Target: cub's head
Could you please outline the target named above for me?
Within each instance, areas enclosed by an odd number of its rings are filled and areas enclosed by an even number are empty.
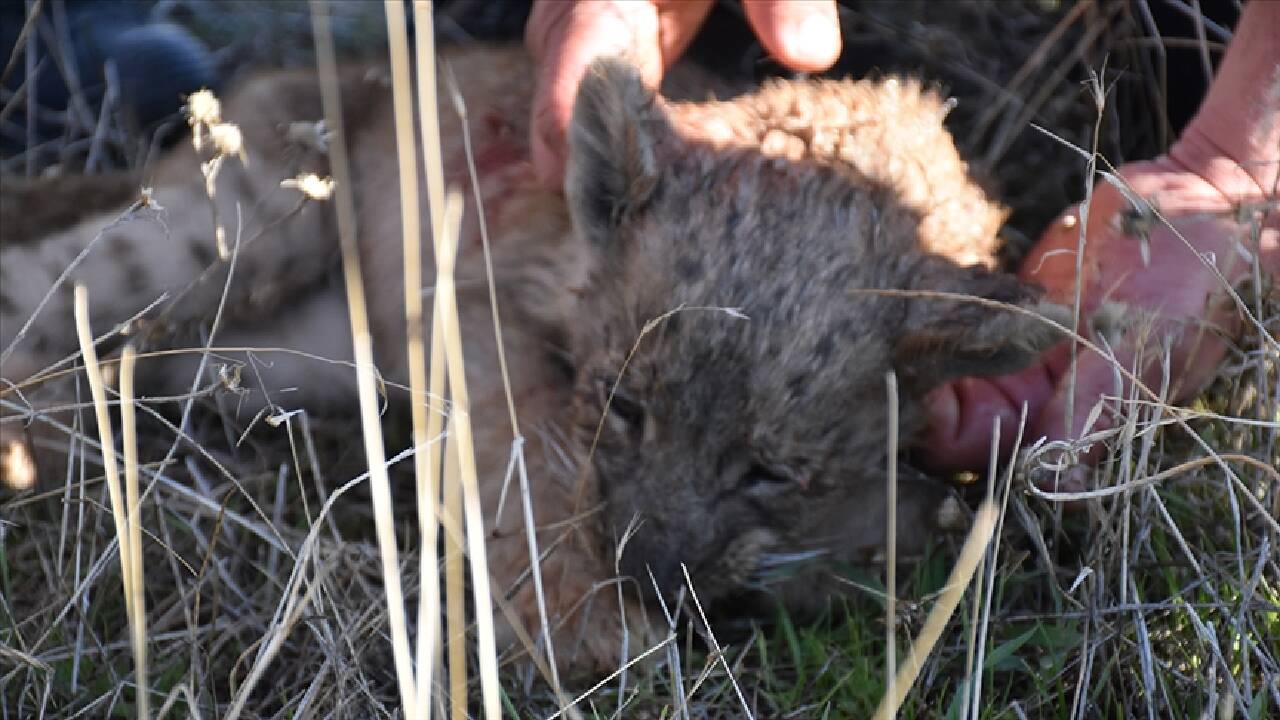
[[[700,597],[717,597],[752,586],[797,587],[785,580],[812,561],[858,561],[877,550],[884,538],[887,429],[886,373],[895,371],[901,387],[900,422],[904,446],[923,425],[922,398],[929,389],[955,376],[1009,372],[1027,363],[1052,337],[1049,326],[1025,315],[947,298],[904,297],[899,291],[944,291],[1021,304],[1034,303],[1034,293],[1012,277],[954,263],[930,250],[925,228],[975,227],[972,204],[908,202],[891,168],[951,161],[956,172],[929,175],[933,197],[982,197],[965,175],[942,125],[940,104],[906,96],[899,118],[846,112],[857,121],[832,129],[818,108],[792,107],[793,124],[769,110],[794,98],[882,92],[874,84],[783,84],[717,107],[670,104],[652,94],[626,63],[602,60],[581,84],[570,132],[570,159],[566,190],[575,230],[592,250],[595,262],[571,339],[575,372],[575,450],[605,502],[605,523],[624,573],[650,588],[650,574],[664,593],[678,589],[686,566]],[[918,548],[932,532],[945,488],[900,464],[899,542]],[[902,124],[937,139],[908,147],[879,146],[878,123]],[[827,131],[839,132],[837,162],[812,149]],[[977,223],[972,247],[994,247],[994,223]],[[709,118],[736,125],[710,138],[701,123]],[[765,147],[777,126],[788,130],[780,154]],[[998,219],[999,210],[983,201],[978,210]],[[788,137],[803,145],[786,151]]]

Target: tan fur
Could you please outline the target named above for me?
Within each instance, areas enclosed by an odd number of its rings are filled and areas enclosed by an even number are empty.
[[[3,213],[50,219],[41,243],[4,244],[0,299],[0,348],[6,348],[50,288],[53,298],[1,368],[3,400],[20,405],[37,396],[26,379],[75,350],[68,285],[53,289],[54,279],[89,242],[97,244],[70,277],[89,286],[95,332],[102,333],[167,292],[173,299],[139,325],[140,338],[172,344],[200,342],[191,329],[207,323],[222,291],[228,264],[215,259],[214,216],[240,246],[218,346],[284,347],[346,361],[351,347],[341,298],[330,279],[336,251],[330,208],[280,187],[281,181],[309,171],[327,175],[326,158],[313,145],[289,141],[289,126],[322,117],[314,77],[305,73],[277,73],[256,78],[225,99],[223,117],[245,133],[248,165],[226,160],[217,181],[216,213],[211,212],[195,149],[183,145],[143,173],[155,201],[121,217],[123,206],[66,224],[65,195],[25,193],[38,210],[5,200]],[[495,256],[504,334],[522,426],[541,548],[554,548],[541,567],[561,661],[569,666],[617,667],[623,630],[618,621],[611,542],[620,528],[603,519],[590,450],[601,414],[588,372],[603,362],[616,371],[644,321],[674,307],[680,289],[653,300],[644,287],[668,288],[674,281],[659,243],[650,254],[637,250],[623,273],[591,247],[589,220],[578,214],[575,233],[563,195],[538,188],[526,158],[532,65],[520,50],[472,49],[444,55],[465,96]],[[992,267],[1002,212],[971,182],[941,122],[946,106],[913,81],[777,83],[741,100],[682,104],[647,98],[642,90],[603,112],[639,146],[622,148],[600,137],[599,151],[654,188],[722,170],[745,192],[779,181],[853,197],[849,247],[856,245],[865,215],[912,258],[930,256],[948,266]],[[382,71],[351,67],[341,79],[363,267],[380,371],[388,380],[404,383],[404,338],[398,185],[390,96]],[[480,266],[477,214],[469,193],[460,258],[460,304],[485,517],[495,517],[512,439]],[[246,417],[263,407],[314,408],[350,402],[351,373],[346,367],[291,354],[263,353],[273,364],[245,377],[252,393],[236,399]],[[519,503],[511,496],[489,532],[489,562],[496,590],[508,595],[527,630],[538,627]],[[775,533],[750,531],[726,553],[735,566],[708,583],[730,590],[744,582]],[[467,184],[461,128],[454,111],[441,112],[445,172],[451,183]],[[182,392],[190,383],[195,359],[143,363],[147,378],[166,392]],[[908,501],[920,517],[910,531],[918,542],[929,534],[927,513],[938,493],[931,489]],[[646,217],[639,202],[624,210],[640,213],[619,232],[641,234],[653,225],[676,229],[677,218]],[[849,520],[849,543],[875,545],[878,521]],[[922,320],[917,345],[949,347],[962,342]],[[725,219],[714,203],[679,221],[693,227],[720,227]],[[895,361],[892,353],[865,357],[878,400],[884,371]],[[793,201],[770,191],[758,197],[761,218]],[[644,639],[645,612],[631,608],[632,653]],[[641,356],[634,371],[662,376],[665,367]],[[810,237],[774,236],[772,242],[804,248]],[[601,441],[602,463],[618,441],[606,429]],[[628,112],[630,101],[649,103],[655,115]],[[653,146],[642,146],[646,120],[656,129]],[[1025,300],[1016,284],[1001,286],[1009,300]],[[626,586],[630,598],[648,579],[635,576]],[[938,275],[937,289],[969,288]],[[928,275],[929,263],[892,272]],[[442,105],[448,108],[449,81],[441,75]],[[883,469],[883,448],[865,459]],[[6,422],[0,430],[14,438],[17,422]],[[879,197],[894,199],[881,218]],[[742,232],[765,225],[747,217]],[[630,180],[619,192],[641,192]]]

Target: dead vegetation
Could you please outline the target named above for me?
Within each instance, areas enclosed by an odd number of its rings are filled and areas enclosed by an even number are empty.
[[[353,418],[312,418],[301,412],[263,418],[248,426],[216,411],[228,387],[194,388],[191,397],[139,404],[138,523],[131,524],[110,479],[98,434],[83,432],[94,410],[85,385],[82,417],[64,430],[71,471],[55,491],[0,494],[0,718],[134,716],[142,710],[135,687],[146,686],[154,716],[181,717],[402,717],[406,686],[426,683],[397,674],[396,621],[389,620],[386,562],[399,569],[408,608],[420,600],[424,565],[409,498],[410,430],[386,438],[399,522],[391,529],[388,502],[365,474]],[[1032,446],[975,484],[973,494],[993,499],[995,538],[912,687],[904,688],[903,717],[1270,717],[1280,706],[1280,475],[1280,364],[1274,347],[1280,328],[1280,299],[1265,281],[1244,286],[1240,294],[1258,321],[1233,348],[1214,385],[1185,407],[1138,394],[1112,400],[1123,422],[1086,440],[1109,447],[1082,497],[1066,501],[1030,489],[1029,474],[1044,471],[1045,448]],[[1112,164],[1157,153],[1172,136],[1163,98],[1170,80],[1150,58],[1143,0],[1133,3],[857,3],[842,16],[851,58],[870,56],[884,70],[914,69],[947,85],[960,100],[949,121],[967,155],[990,174],[1015,212],[1008,230],[1014,247],[1024,247],[1048,219],[1084,191],[1087,170],[1075,148],[1095,147]],[[541,718],[563,713],[568,697],[585,717],[865,717],[886,693],[885,578],[850,569],[850,600],[814,625],[798,626],[783,614],[756,624],[704,622],[692,595],[668,642],[654,651],[665,663],[622,668],[600,686],[572,685],[554,694],[544,673],[498,656],[501,693],[483,698],[479,681],[469,684],[470,712]],[[203,33],[216,48],[264,46],[266,62],[310,63],[311,16],[305,4],[214,6],[178,1],[159,4]],[[62,141],[41,154],[44,168],[100,171],[115,162],[134,168],[151,150],[108,110],[92,122],[68,112]],[[944,591],[957,549],[942,547],[890,589],[898,656],[904,655]],[[384,48],[382,8],[374,3],[333,5],[339,46]],[[465,41],[474,4],[460,1],[437,9],[441,30]],[[5,122],[27,115],[20,94],[0,98]],[[1226,40],[1211,26],[1197,49],[1215,58]],[[1109,90],[1100,115],[1086,83],[1093,71]],[[22,153],[3,159],[3,172],[20,173],[36,166]],[[138,625],[145,626],[146,680],[136,669]],[[399,560],[388,560],[387,542],[399,542]],[[447,692],[434,695],[443,717]]]

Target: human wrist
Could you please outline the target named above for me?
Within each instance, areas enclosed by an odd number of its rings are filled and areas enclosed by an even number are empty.
[[[1240,143],[1228,140],[1233,136],[1230,122],[1210,122],[1206,116],[1204,122],[1194,122],[1187,127],[1166,153],[1167,158],[1180,170],[1194,174],[1210,185],[1231,203],[1256,202],[1275,195],[1274,177],[1270,183],[1256,168],[1262,163],[1241,152]]]
[[[1231,219],[1236,229],[1228,234],[1240,241],[1248,256],[1256,253],[1263,273],[1272,277],[1280,277],[1280,207],[1277,203],[1276,184],[1265,187],[1218,143],[1198,127],[1189,127],[1163,158],[1154,163],[1197,178],[1190,187],[1183,181],[1175,186],[1184,188],[1182,202],[1188,210],[1202,203],[1200,209],[1228,213],[1223,219]],[[1227,237],[1212,233],[1187,236],[1186,241],[1198,246],[1202,242],[1214,243]],[[1197,186],[1204,189],[1198,191],[1189,189]]]
[[[1226,55],[1199,111],[1169,152],[1169,157],[1178,164],[1202,177],[1226,196],[1235,200],[1274,198],[1280,176],[1280,42],[1280,4],[1254,0],[1245,5]]]

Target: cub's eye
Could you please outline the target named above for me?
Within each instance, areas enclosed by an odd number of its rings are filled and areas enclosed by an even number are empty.
[[[629,395],[621,388],[617,386],[617,378],[603,378],[599,381],[601,402],[605,405],[611,417],[620,420],[630,427],[638,427],[644,419],[644,405]]]
[[[790,470],[776,466],[768,466],[758,463],[752,465],[744,472],[739,481],[739,486],[746,491],[759,494],[772,494],[784,492],[798,485]]]

